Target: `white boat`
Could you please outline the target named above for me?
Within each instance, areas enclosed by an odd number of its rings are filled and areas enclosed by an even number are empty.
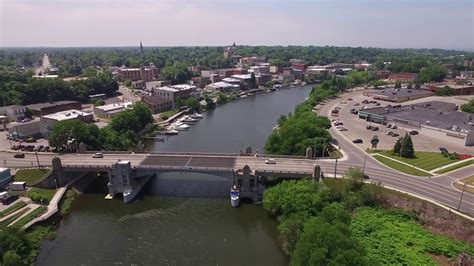
[[[186,117],[182,120],[180,121],[186,124],[194,124],[198,122],[200,120],[196,119],[190,117]]]
[[[190,127],[190,126],[186,124],[182,124],[180,125],[176,125],[174,129],[180,131],[185,131],[189,129]]]
[[[202,119],[203,117],[204,116],[198,113],[195,113],[190,116],[190,117],[194,119]]]
[[[234,185],[231,189],[230,195],[231,201],[231,206],[235,208],[239,206],[240,202],[240,190],[237,185]]]

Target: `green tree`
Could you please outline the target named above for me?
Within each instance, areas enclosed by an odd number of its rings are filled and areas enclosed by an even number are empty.
[[[183,106],[185,106],[185,102],[181,97],[177,97],[175,101],[175,107],[178,109],[182,107]]]
[[[191,97],[186,100],[186,106],[192,109],[193,111],[198,112],[200,108],[200,104],[198,100],[196,98],[192,97]]]
[[[401,146],[402,148],[402,140],[403,138],[401,137],[399,138],[398,138],[394,146],[393,150],[394,154],[400,154]]]
[[[410,134],[409,136],[408,132],[402,140],[401,146],[401,150],[400,152],[402,157],[409,158],[414,158],[415,153],[412,140]]]
[[[436,90],[436,95],[439,96],[449,96],[453,95],[454,91],[448,86],[444,86],[443,88]]]
[[[350,226],[351,218],[349,212],[345,210],[341,204],[334,203],[322,209],[319,215],[306,223],[300,238],[297,243],[294,251],[291,257],[291,265],[367,265],[364,247],[354,238]]]
[[[470,113],[474,113],[474,100],[470,100],[468,103],[464,104],[461,106],[461,110],[464,112]]]
[[[443,66],[435,64],[429,66],[422,69],[421,70],[418,77],[418,81],[423,83],[428,82],[439,82],[443,80],[447,74],[447,69]]]
[[[170,66],[167,66],[161,69],[161,73],[160,74],[162,79],[171,81],[173,85],[177,84],[181,84],[184,83],[192,77],[192,75],[188,68],[188,65],[185,63],[176,63]]]
[[[23,265],[21,258],[16,252],[12,250],[9,250],[5,252],[3,256],[3,265],[6,266],[19,266]]]
[[[377,149],[377,146],[380,140],[379,139],[377,135],[374,135],[372,139],[371,138],[372,149]]]
[[[214,100],[208,97],[205,98],[206,104],[206,108],[209,110],[215,109],[216,105],[217,104],[213,101]]]
[[[397,81],[395,84],[395,88],[401,88],[402,86],[400,81]]]
[[[68,120],[64,121],[60,121],[54,125],[52,132],[49,134],[48,141],[52,147],[56,147],[62,149],[75,150],[81,142],[85,143],[90,150],[97,150],[100,146],[98,142],[99,136],[99,130],[97,126],[93,124],[87,124],[79,120]]]

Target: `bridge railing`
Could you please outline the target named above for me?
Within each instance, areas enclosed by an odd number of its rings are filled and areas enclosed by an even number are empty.
[[[131,168],[136,169],[144,169],[163,170],[167,170],[188,171],[202,171],[207,172],[205,171],[212,172],[231,172],[235,170],[233,168],[217,167],[199,167],[181,166],[177,166],[149,165],[141,165],[139,166],[135,166]]]
[[[280,174],[297,175],[306,175],[311,176],[312,174],[312,172],[310,171],[290,171],[272,170],[258,170],[257,169],[256,174]]]

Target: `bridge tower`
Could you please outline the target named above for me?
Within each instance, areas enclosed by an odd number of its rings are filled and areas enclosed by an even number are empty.
[[[313,159],[313,151],[312,147],[307,147],[306,152],[306,159]]]
[[[313,168],[313,172],[312,177],[315,181],[320,181],[320,180],[322,176],[321,166],[317,163],[316,163]]]
[[[240,192],[241,198],[248,198],[255,202],[259,201],[260,196],[259,193],[259,187],[258,176],[254,173],[252,171],[248,165],[245,165],[242,170],[238,172],[234,175],[234,179],[233,184],[240,186]]]
[[[132,168],[130,161],[124,161],[120,160],[115,163],[109,171],[109,181],[107,185],[109,193],[109,195],[113,197],[117,194],[122,193],[123,197],[125,203],[131,202],[153,175],[139,176],[135,176],[135,173]]]

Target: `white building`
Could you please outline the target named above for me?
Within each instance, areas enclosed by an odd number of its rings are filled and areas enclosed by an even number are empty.
[[[53,129],[54,126],[57,122],[69,120],[80,120],[84,122],[89,123],[93,122],[93,116],[91,113],[87,113],[77,110],[75,110],[71,109],[73,110],[68,110],[55,113],[43,116],[40,119],[43,125],[46,129],[48,132]]]
[[[106,105],[94,107],[94,114],[99,117],[106,118],[111,118],[113,117],[117,114],[123,111],[127,108],[133,104],[133,102],[117,102],[119,103],[114,103]]]
[[[24,117],[24,114],[26,110],[26,107],[24,106],[14,105],[10,105],[8,106],[0,107],[0,115],[4,115],[5,116],[11,121],[15,121],[19,119],[20,118]]]
[[[158,96],[165,99],[172,101],[172,105],[174,109],[175,107],[175,102],[178,97],[182,99],[186,99],[192,96],[197,96],[196,93],[196,86],[187,84],[182,84],[178,85],[175,85],[156,88],[153,89],[153,96]]]
[[[208,91],[213,91],[232,92],[237,91],[240,89],[240,85],[236,84],[233,84],[225,82],[216,82],[206,86],[205,89]],[[239,82],[240,84],[240,81]]]

